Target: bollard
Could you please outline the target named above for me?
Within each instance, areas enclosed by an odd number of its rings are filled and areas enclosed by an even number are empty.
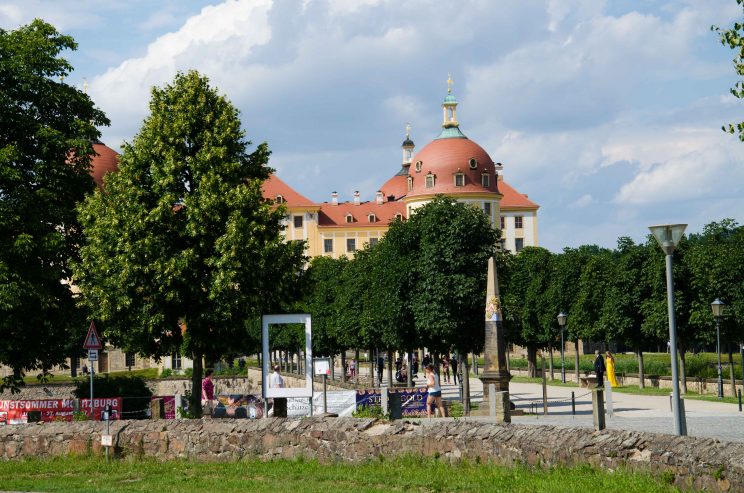
[[[541,367],[542,377],[542,381],[543,403],[543,414],[548,416],[548,407],[547,388],[545,368],[545,358],[543,354],[541,357],[541,361],[542,369]]]
[[[681,419],[680,421],[680,425],[681,431],[680,436],[686,436],[687,434],[687,430],[685,412],[685,407],[684,398],[681,397],[679,400],[679,407]]]
[[[609,417],[613,417],[613,411],[614,413],[613,404],[612,388],[609,380],[605,380],[605,388],[606,410]]]
[[[738,394],[738,401],[739,411],[742,412],[742,393],[740,388],[737,392]]]
[[[593,420],[595,431],[600,431],[606,428],[605,420],[604,397],[602,388],[596,388],[592,390]]]
[[[511,404],[509,398],[509,391],[501,391],[499,392],[491,392],[491,398],[492,406],[495,406],[495,412],[496,422],[501,423],[510,423],[511,421],[510,415],[511,409]]]
[[[571,397],[572,415],[575,416],[576,414],[575,395],[574,391],[571,391]]]
[[[495,396],[496,390],[495,384],[488,384],[489,406],[489,415],[492,417],[496,417],[496,409],[497,405]]]

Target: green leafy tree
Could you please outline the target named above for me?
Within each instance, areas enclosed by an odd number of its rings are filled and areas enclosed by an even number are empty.
[[[721,44],[730,48],[735,52],[733,63],[736,72],[739,77],[744,77],[744,19],[734,23],[732,27],[728,29],[722,29],[716,26],[710,28],[719,35]],[[733,134],[738,134],[739,139],[744,141],[744,122],[723,125],[722,129],[727,132]],[[738,80],[730,90],[731,94],[740,99],[744,98],[744,81]],[[744,10],[744,0],[736,0],[737,4]]]
[[[150,113],[131,144],[125,144],[117,172],[106,176],[105,192],[98,191],[79,209],[87,240],[75,275],[85,302],[105,334],[118,347],[157,358],[179,350],[194,359],[193,388],[198,390],[202,376],[202,358],[213,361],[236,347],[248,336],[247,324],[263,313],[283,305],[285,293],[292,292],[303,260],[303,243],[283,241],[281,222],[284,212],[263,199],[261,185],[271,170],[267,166],[269,151],[265,143],[249,154],[236,109],[197,72],[179,73],[171,85],[151,90]],[[199,392],[192,392],[193,405],[200,410]]]
[[[12,31],[0,30],[0,363],[12,368],[12,374],[3,378],[0,390],[17,390],[26,371],[41,370],[45,373],[55,365],[64,363],[65,356],[74,356],[73,347],[79,346],[85,334],[84,314],[76,308],[69,283],[61,282],[71,277],[70,262],[77,257],[81,234],[75,211],[76,204],[95,188],[89,172],[92,143],[100,136],[95,125],[107,125],[108,121],[85,94],[61,80],[72,71],[72,67],[59,53],[78,48],[73,38],[61,34],[52,26],[40,20]]]

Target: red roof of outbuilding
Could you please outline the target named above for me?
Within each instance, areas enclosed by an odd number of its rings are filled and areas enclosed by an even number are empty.
[[[537,204],[531,201],[526,194],[522,194],[502,180],[499,180],[499,191],[504,195],[500,202],[500,206],[502,209],[507,208],[513,208],[536,209],[540,207]]]
[[[273,173],[263,184],[263,194],[266,199],[275,200],[280,194],[288,207],[318,207],[318,204],[300,194],[293,189]]]

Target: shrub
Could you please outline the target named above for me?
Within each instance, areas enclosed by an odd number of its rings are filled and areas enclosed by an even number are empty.
[[[94,398],[107,398],[122,397],[122,415],[128,419],[146,419],[152,393],[142,377],[124,375],[112,377],[106,374],[94,376]],[[83,399],[89,397],[89,381],[78,381],[73,393],[75,397]]]
[[[167,378],[172,376],[174,374],[173,373],[172,369],[166,368],[165,368],[161,371],[160,376],[160,378]]]

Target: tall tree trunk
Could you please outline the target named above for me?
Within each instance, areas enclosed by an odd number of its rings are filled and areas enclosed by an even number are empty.
[[[527,345],[528,374],[528,378],[536,378],[537,376],[536,360],[537,354],[537,350],[535,345],[531,343]]]
[[[580,367],[579,346],[579,342],[577,338],[574,342],[575,352],[575,380],[577,384],[580,384]]]
[[[469,415],[471,407],[470,393],[469,376],[470,371],[469,368],[468,359],[466,356],[464,363],[465,368],[463,374],[463,387],[464,401],[463,406],[465,415]]]
[[[554,369],[553,352],[553,348],[552,344],[549,344],[548,348],[549,354],[549,368],[550,380],[554,380]]]
[[[643,352],[641,348],[637,348],[636,352],[638,360],[638,364],[639,372],[638,370],[639,382],[639,388],[645,388],[645,374],[644,361]]]
[[[736,396],[736,382],[734,372],[733,351],[731,343],[727,343],[728,360],[729,370],[729,375],[732,392],[732,396]]]
[[[302,353],[300,348],[298,347],[296,352],[298,364],[298,375],[302,375],[303,373],[304,362],[302,358]]]
[[[394,386],[393,381],[393,363],[394,353],[392,350],[388,350],[387,373],[388,388],[392,388]]]
[[[191,411],[193,415],[200,417],[202,413],[201,398],[201,384],[203,373],[203,353],[194,351],[192,354],[193,362],[192,382]]]
[[[344,384],[347,380],[346,370],[347,366],[346,356],[346,352],[345,350],[341,352],[341,361],[342,381]]]

